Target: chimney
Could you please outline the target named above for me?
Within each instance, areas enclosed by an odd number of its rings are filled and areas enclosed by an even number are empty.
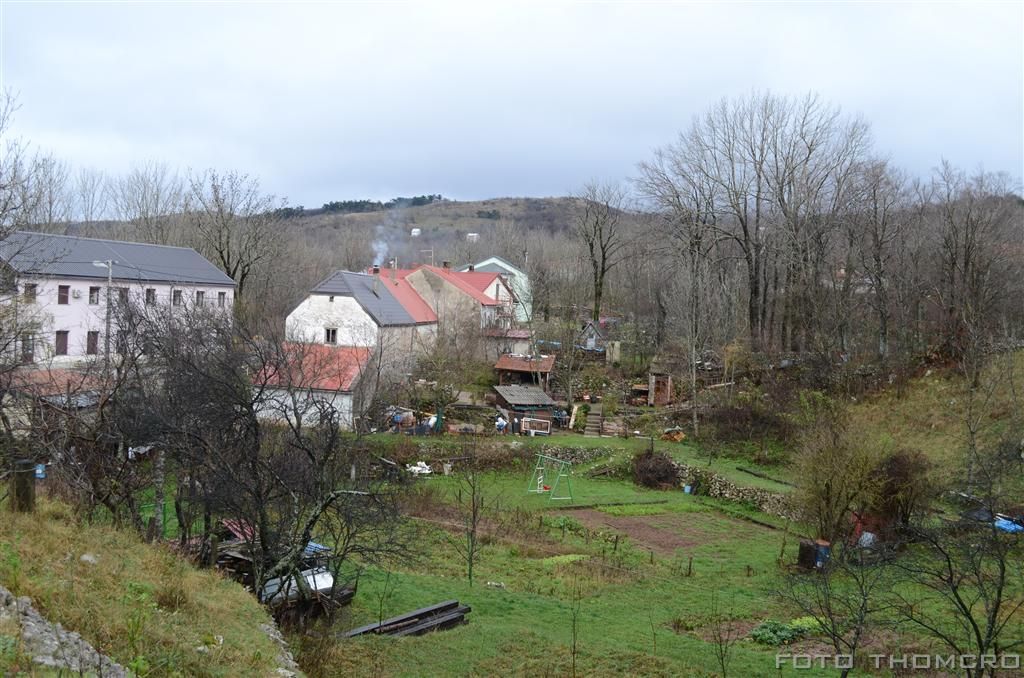
[[[372,282],[372,292],[375,296],[379,296],[378,286],[379,282],[380,267],[378,264],[374,264],[372,268],[373,279]]]
[[[442,267],[445,271],[450,269],[450,261],[446,260],[442,262]]]
[[[391,280],[393,285],[397,285],[397,279],[396,281],[397,273],[397,258],[393,258],[391,261]]]
[[[468,272],[474,272],[475,270],[475,266],[471,264],[471,265],[468,266]]]
[[[380,267],[377,263],[372,266],[372,274],[375,275],[379,275],[380,273]]]

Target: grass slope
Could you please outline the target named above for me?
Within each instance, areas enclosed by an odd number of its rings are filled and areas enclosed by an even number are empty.
[[[64,505],[42,500],[35,515],[11,514],[6,506],[0,506],[0,581],[17,595],[29,596],[43,616],[81,634],[95,648],[142,675],[187,675],[202,676],[269,675],[275,671],[278,649],[258,627],[270,619],[253,597],[236,584],[210,571],[197,570],[168,550],[143,543],[132,533],[103,526],[78,525]],[[0,657],[4,657],[5,637],[14,638],[9,629],[0,629]],[[95,565],[80,560],[88,552],[99,559]],[[18,661],[12,649],[10,662]]]
[[[888,390],[854,405],[851,409],[851,425],[867,440],[880,445],[919,449],[941,465],[955,467],[961,463],[967,446],[967,424],[970,400],[966,380],[956,371],[935,369],[912,381],[901,398],[894,390]],[[983,377],[974,398],[974,415],[978,420],[979,438],[982,445],[995,443],[1015,426],[1020,427],[1024,421],[1024,351],[994,356]]]

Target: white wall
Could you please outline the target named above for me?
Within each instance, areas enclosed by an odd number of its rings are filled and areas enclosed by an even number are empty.
[[[300,416],[305,424],[316,425],[321,410],[320,404],[333,407],[337,414],[340,426],[346,430],[352,430],[353,414],[353,393],[344,392],[298,389],[291,390],[272,388],[268,388],[263,391],[262,396],[256,403],[256,415],[261,420],[282,423],[289,422],[295,425],[295,419]]]
[[[23,298],[19,299],[20,308],[38,319],[39,328],[35,335],[35,358],[37,362],[51,360],[55,363],[75,363],[87,358],[87,332],[99,331],[98,355],[104,355],[107,291],[106,280],[59,278],[38,278],[24,275],[17,283]],[[155,289],[157,305],[171,305],[173,290],[182,291],[182,306],[192,307],[196,304],[195,293],[202,290],[205,294],[204,305],[216,308],[218,304],[218,292],[226,292],[225,311],[229,311],[234,301],[234,288],[222,286],[187,285],[172,285],[164,283],[140,283],[136,281],[119,281],[114,279],[110,298],[115,305],[118,301],[118,288],[128,288],[130,303],[144,304],[146,289]],[[56,331],[68,331],[68,352],[66,356],[55,356]],[[35,283],[37,287],[35,303],[30,304],[24,301],[24,286]],[[58,291],[62,284],[70,287],[67,305],[58,303]],[[112,312],[111,339],[111,350],[115,351],[116,313]],[[99,288],[98,304],[90,304],[89,292],[91,287]]]
[[[515,308],[515,320],[520,323],[529,322],[532,318],[532,295],[529,278],[526,273],[495,258],[492,257],[480,262],[476,266],[477,270],[496,267],[504,271],[503,276],[519,302]]]
[[[311,294],[296,307],[286,318],[286,335],[289,340],[301,342],[325,344],[325,328],[334,328],[338,330],[337,345],[346,346],[376,346],[378,339],[378,327],[373,319],[352,297]]]

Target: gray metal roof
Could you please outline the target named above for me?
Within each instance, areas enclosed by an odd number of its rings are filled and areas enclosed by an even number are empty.
[[[312,289],[310,293],[353,297],[356,301],[374,320],[380,326],[394,326],[415,325],[416,321],[389,290],[387,285],[381,284],[374,275],[339,270],[330,275]]]
[[[479,264],[474,265],[474,270],[480,272],[496,273],[514,276],[516,271],[520,271],[520,269],[501,257],[493,256],[485,260]],[[458,269],[460,273],[469,271],[469,265],[465,265]],[[493,262],[489,262],[490,259],[496,260]]]
[[[494,386],[494,389],[511,405],[554,406],[555,402],[541,389],[533,386],[511,385],[505,386]]]
[[[107,268],[95,266],[94,261],[113,261],[112,279],[120,281],[135,281],[202,284],[235,287],[232,279],[193,249],[188,248],[17,231],[0,243],[0,258],[20,274],[62,277],[107,279]]]

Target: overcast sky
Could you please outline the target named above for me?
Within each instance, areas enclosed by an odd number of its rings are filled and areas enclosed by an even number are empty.
[[[1024,2],[879,4],[508,3],[184,3],[20,3],[2,0],[2,85],[19,96],[18,133],[73,164],[118,173],[153,158],[177,167],[240,169],[259,176],[266,190],[310,208],[335,199],[439,193],[459,199],[564,195],[591,178],[623,178],[718,99],[764,89],[790,95],[815,90],[848,112],[861,114],[871,122],[877,149],[917,175],[927,173],[943,156],[964,167],[1007,171],[1018,180],[1024,172]]]

